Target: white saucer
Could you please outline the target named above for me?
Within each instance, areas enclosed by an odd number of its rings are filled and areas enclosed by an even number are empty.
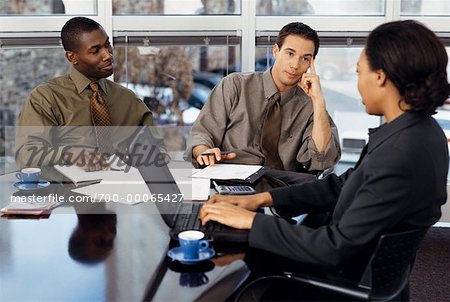
[[[36,187],[27,187],[25,182],[21,181],[19,181],[13,184],[13,186],[17,189],[25,191],[30,191],[42,189],[48,187],[50,184],[50,182],[46,180],[39,180],[39,181]]]
[[[172,259],[180,262],[184,264],[193,264],[210,259],[215,256],[215,252],[212,248],[208,248],[204,251],[199,253],[199,258],[195,259],[185,259],[181,247],[175,247],[168,251],[167,255]]]

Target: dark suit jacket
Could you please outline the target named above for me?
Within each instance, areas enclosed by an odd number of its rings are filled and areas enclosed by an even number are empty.
[[[259,214],[255,218],[250,234],[250,246],[269,251],[302,262],[335,267],[342,266],[368,256],[380,235],[384,233],[422,227],[426,228],[438,221],[441,215],[440,206],[446,202],[446,184],[449,161],[447,143],[444,133],[433,118],[415,113],[406,113],[389,123],[369,131],[369,141],[355,169],[351,169],[340,176],[331,175],[320,181],[270,191],[276,210],[281,216],[290,217],[305,213],[333,212],[330,224],[313,229],[300,225],[292,225],[280,218]]]

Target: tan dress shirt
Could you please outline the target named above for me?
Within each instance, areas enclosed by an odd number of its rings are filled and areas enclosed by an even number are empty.
[[[20,167],[31,166],[52,165],[59,161],[64,147],[69,145],[96,146],[94,130],[90,110],[90,98],[93,93],[89,86],[90,80],[72,67],[69,74],[46,81],[35,88],[26,100],[18,119],[16,134],[16,160]],[[100,92],[109,109],[113,128],[113,146],[117,147],[121,142],[135,130],[135,126],[151,126],[153,122],[152,114],[143,102],[130,90],[114,82],[104,79],[98,81]]]
[[[213,89],[208,100],[192,128],[184,158],[188,160],[192,158],[192,148],[198,145],[205,145],[211,148],[218,147],[222,150],[237,152],[237,157],[232,160],[227,160],[227,163],[258,164],[264,164],[264,156],[260,146],[261,140],[261,131],[267,106],[274,94],[278,91],[274,83],[269,69],[263,73],[233,73],[226,77]],[[308,171],[323,170],[336,164],[340,157],[341,151],[336,127],[330,116],[330,123],[332,131],[332,138],[324,151],[318,152],[311,135],[313,123],[313,107],[310,98],[304,93],[302,89],[297,86],[290,90],[281,94],[281,109],[282,113],[281,132],[278,149],[285,170],[303,172]]]

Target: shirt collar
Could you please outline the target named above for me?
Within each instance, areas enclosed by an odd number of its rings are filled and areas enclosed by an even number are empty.
[[[271,74],[271,69],[273,68],[268,68],[263,74],[263,80],[265,99],[266,101],[270,100],[274,94],[278,92],[278,91],[277,87],[276,87]]]
[[[376,128],[369,129],[369,134],[368,153],[372,152],[376,147],[396,133],[415,124],[424,118],[422,114],[411,112],[406,112],[401,115],[389,123],[386,123]]]
[[[77,92],[80,94],[88,87],[91,82],[91,80],[89,79],[73,67],[71,67],[69,74],[69,76],[72,80],[77,88]],[[109,94],[107,92],[106,83],[106,79],[98,79],[100,80],[96,81],[105,94],[105,95]]]

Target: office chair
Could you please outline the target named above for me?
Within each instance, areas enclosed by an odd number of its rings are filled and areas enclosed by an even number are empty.
[[[278,275],[267,276],[261,277],[247,284],[237,295],[235,301],[260,301],[264,300],[265,289],[271,286],[279,287],[283,286],[291,291],[302,287],[314,289],[309,291],[317,294],[322,300],[324,296],[335,300],[378,301],[388,301],[404,299],[406,294],[408,294],[409,277],[414,263],[416,252],[420,243],[427,232],[428,228],[424,228],[404,232],[385,234],[381,236],[375,249],[358,283],[345,280],[340,281],[325,279],[289,272]],[[298,298],[302,298],[302,292],[298,289]],[[315,299],[308,296],[308,299]]]

